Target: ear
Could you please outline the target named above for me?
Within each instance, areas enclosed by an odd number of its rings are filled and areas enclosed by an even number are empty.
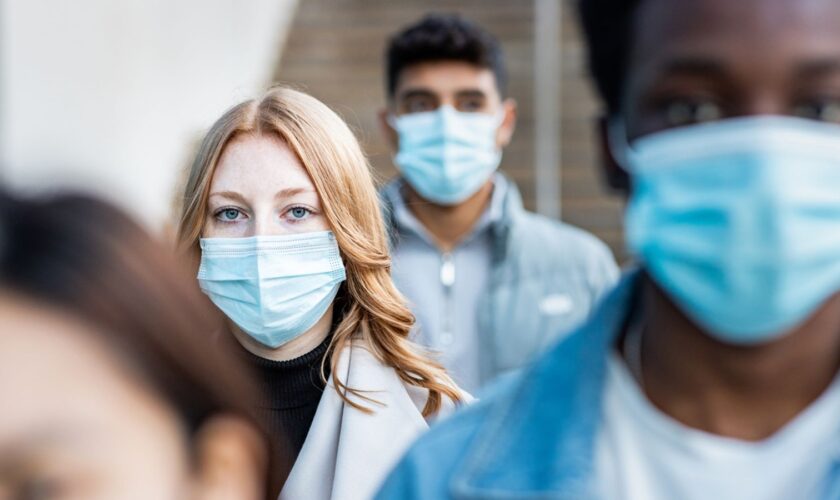
[[[382,108],[378,113],[379,122],[380,128],[387,142],[393,151],[397,151],[399,147],[399,137],[397,132],[389,122],[390,111],[386,108]]]
[[[231,416],[220,416],[212,418],[201,427],[196,435],[194,443],[195,471],[193,500],[263,500],[266,496],[268,465],[268,445],[263,437],[252,425],[242,418]]]
[[[502,108],[504,116],[502,122],[497,131],[496,140],[497,147],[501,149],[507,146],[511,140],[516,127],[517,117],[517,104],[515,100],[509,97],[502,102]]]
[[[596,139],[600,156],[599,161],[602,173],[608,186],[626,197],[630,192],[630,177],[628,173],[620,164],[616,159],[610,146],[609,118],[603,115],[597,119],[596,128]]]

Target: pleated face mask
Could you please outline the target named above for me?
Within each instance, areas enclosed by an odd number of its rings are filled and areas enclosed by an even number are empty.
[[[201,257],[198,278],[201,288],[218,308],[243,331],[265,346],[277,348],[305,333],[323,316],[333,301],[346,275],[334,233],[328,231],[293,235],[273,236],[260,236],[244,238],[204,238],[200,239]]]
[[[774,117],[738,118],[666,131],[641,138],[623,152],[633,181],[633,193],[626,214],[626,229],[629,248],[641,261],[652,278],[686,314],[712,335],[731,344],[756,344],[776,339],[808,319],[825,301],[840,290],[840,126],[796,118]]]
[[[425,199],[443,205],[454,205],[462,202],[476,193],[498,167],[503,154],[496,144],[496,134],[504,116],[500,113],[495,115],[473,112],[460,112],[447,105],[433,111],[409,114],[391,118],[391,123],[399,135],[399,151],[395,158],[395,162],[406,181]]]

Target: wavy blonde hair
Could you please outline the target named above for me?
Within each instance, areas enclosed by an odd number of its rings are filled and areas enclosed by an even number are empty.
[[[350,400],[348,393],[372,402],[376,401],[347,386],[339,379],[336,369],[338,356],[332,355],[348,345],[353,336],[361,336],[379,361],[393,368],[403,382],[428,390],[429,396],[423,410],[423,416],[434,415],[441,407],[443,395],[455,402],[461,402],[461,394],[443,367],[407,338],[415,319],[391,280],[389,244],[369,164],[355,136],[340,117],[320,101],[304,93],[279,86],[270,90],[260,98],[244,102],[227,111],[209,130],[190,169],[184,192],[178,235],[180,249],[190,255],[196,267],[200,255],[199,240],[206,218],[210,185],[223,150],[229,141],[240,134],[277,134],[297,156],[311,179],[320,198],[324,214],[337,240],[346,269],[345,304],[329,348],[333,382],[342,398],[352,406],[366,412],[372,411]]]

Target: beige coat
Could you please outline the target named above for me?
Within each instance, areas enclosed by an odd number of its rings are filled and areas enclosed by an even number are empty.
[[[307,437],[280,496],[284,500],[366,500],[372,498],[381,484],[412,442],[429,427],[430,422],[421,415],[427,394],[425,390],[404,384],[393,369],[382,364],[357,340],[351,346],[342,350],[336,368],[341,380],[350,387],[361,391],[382,404],[376,405],[351,395],[354,401],[374,410],[374,414],[366,414],[345,403],[340,397],[330,380],[320,401]],[[447,398],[436,419],[451,413],[455,407]]]

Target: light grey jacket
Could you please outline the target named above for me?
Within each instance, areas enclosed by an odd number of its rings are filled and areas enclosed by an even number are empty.
[[[619,270],[611,253],[604,243],[585,231],[552,219],[525,210],[519,193],[512,181],[508,180],[502,218],[491,226],[493,245],[493,264],[488,286],[481,299],[478,314],[479,330],[486,341],[481,343],[481,377],[483,383],[500,374],[521,367],[550,344],[587,318],[594,305],[605,292],[610,290],[619,278]],[[393,209],[386,196],[381,196],[386,220],[389,227],[392,247],[399,246],[400,230],[393,216]]]

